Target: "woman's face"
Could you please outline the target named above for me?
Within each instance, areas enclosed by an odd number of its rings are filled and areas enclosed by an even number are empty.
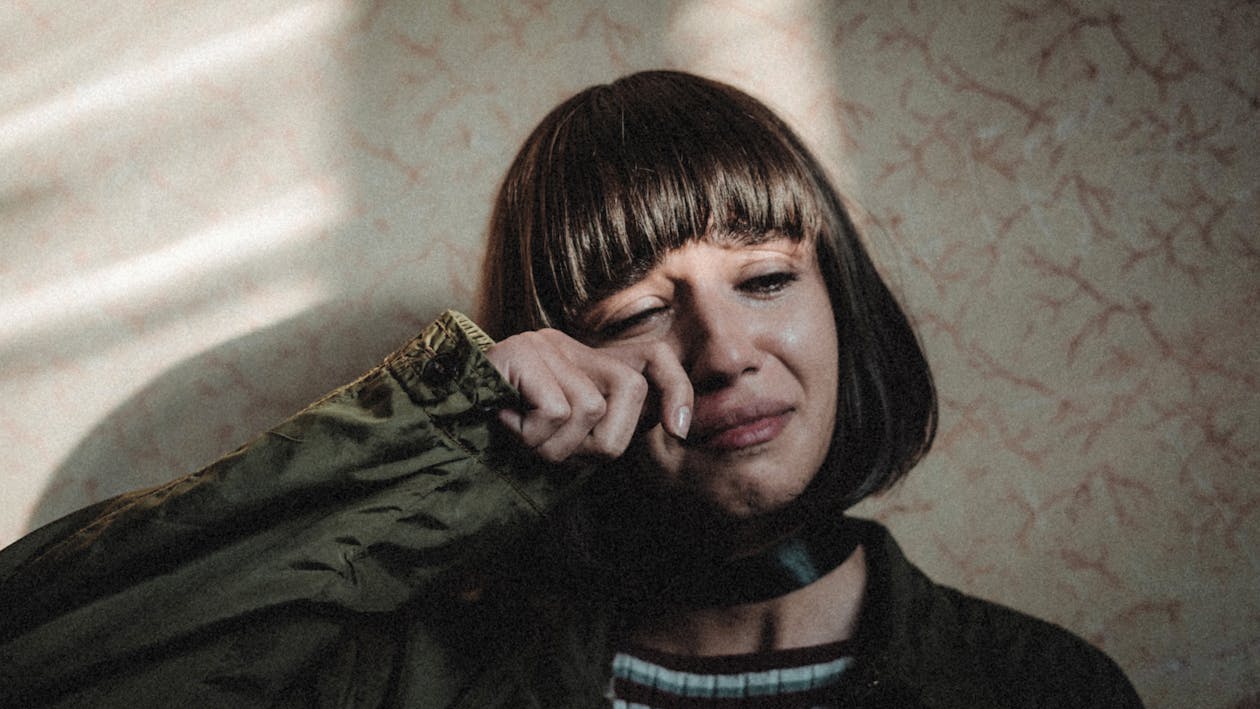
[[[746,520],[781,509],[797,498],[815,476],[828,451],[835,423],[838,380],[838,341],[830,300],[811,242],[772,237],[759,244],[733,244],[699,239],[669,253],[642,280],[594,304],[582,318],[587,341],[598,347],[637,347],[664,342],[677,357],[694,388],[695,402],[692,426],[685,442],[668,435],[659,424],[638,435],[629,454],[649,463],[645,467],[669,493],[675,493],[730,519]]]

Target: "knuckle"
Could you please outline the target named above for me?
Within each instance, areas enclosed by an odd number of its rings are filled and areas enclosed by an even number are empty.
[[[603,396],[593,393],[580,397],[575,403],[576,414],[585,420],[590,420],[602,418],[605,414],[607,410],[607,403]]]
[[[649,385],[646,375],[642,372],[624,363],[617,361],[615,366],[609,371],[609,382],[611,386],[631,392],[641,389],[646,390]]]
[[[667,366],[678,360],[672,347],[667,342],[656,342],[651,345],[651,349],[649,355],[651,359],[659,364],[663,364]]]
[[[506,347],[529,348],[534,346],[538,343],[538,338],[536,332],[526,331],[512,336],[497,344],[496,347]]]
[[[650,390],[650,386],[648,381],[645,377],[638,373],[634,373],[633,376],[629,377],[626,383],[626,389],[630,394],[639,399],[645,398]]]
[[[600,435],[598,436],[592,436],[590,440],[584,445],[582,451],[584,455],[605,460],[615,459],[619,457],[624,453],[626,445],[621,443],[615,438],[611,438],[607,436]]]
[[[536,419],[533,421],[527,421],[522,428],[520,435],[520,439],[523,444],[530,448],[536,449],[541,446],[548,440],[552,427],[541,425]]]
[[[629,443],[629,439],[623,439],[619,437],[608,441],[602,447],[603,454],[610,459],[615,459],[624,454],[628,447]]]
[[[568,402],[561,400],[555,400],[539,403],[532,413],[535,417],[551,423],[567,421],[572,415],[572,409]]]
[[[558,463],[564,461],[572,452],[572,446],[566,445],[562,439],[554,435],[548,437],[538,445],[534,447],[534,453],[545,461],[552,463]]]
[[[539,341],[551,343],[553,345],[566,343],[572,339],[562,331],[552,328],[543,328],[532,333]]]

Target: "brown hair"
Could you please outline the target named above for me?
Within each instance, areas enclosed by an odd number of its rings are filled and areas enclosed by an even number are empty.
[[[479,321],[494,338],[549,326],[573,332],[576,318],[588,304],[639,279],[667,252],[691,240],[722,234],[753,240],[773,231],[794,239],[813,239],[836,319],[840,350],[837,423],[829,458],[813,487],[831,503],[845,507],[894,483],[929,449],[936,428],[936,398],[928,364],[904,313],[873,266],[840,199],[818,163],[792,130],[764,104],[729,85],[679,72],[651,70],[587,89],[554,108],[530,135],[507,172],[494,206],[484,269]]]

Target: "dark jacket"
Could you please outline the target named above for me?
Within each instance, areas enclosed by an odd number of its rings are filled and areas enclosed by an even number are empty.
[[[129,493],[82,510],[27,535],[0,555],[0,706],[129,707],[597,707],[605,704],[615,609],[608,597],[557,590],[482,594],[496,568],[527,569],[525,546],[581,474],[536,466],[509,442],[496,440],[493,411],[518,399],[481,353],[492,342],[466,318],[449,312],[379,367],[202,471],[153,489]],[[1059,628],[934,584],[909,564],[881,526],[863,524],[871,581],[857,635],[862,655],[844,690],[860,706],[978,707],[983,706],[1139,706],[1127,680],[1104,655]]]
[[[845,679],[845,706],[948,707],[1141,707],[1141,702],[1121,670],[1106,655],[1064,629],[997,604],[978,599],[932,581],[908,561],[885,528],[869,521],[861,523],[868,570],[868,587],[856,635],[859,658],[853,675]]]

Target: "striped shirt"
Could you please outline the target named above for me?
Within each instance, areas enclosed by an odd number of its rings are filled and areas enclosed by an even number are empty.
[[[613,659],[611,696],[614,709],[747,709],[757,707],[794,708],[826,707],[828,697],[854,659],[849,642],[839,642],[811,647],[736,655],[694,657],[674,655],[640,648],[630,648],[617,653]]]

